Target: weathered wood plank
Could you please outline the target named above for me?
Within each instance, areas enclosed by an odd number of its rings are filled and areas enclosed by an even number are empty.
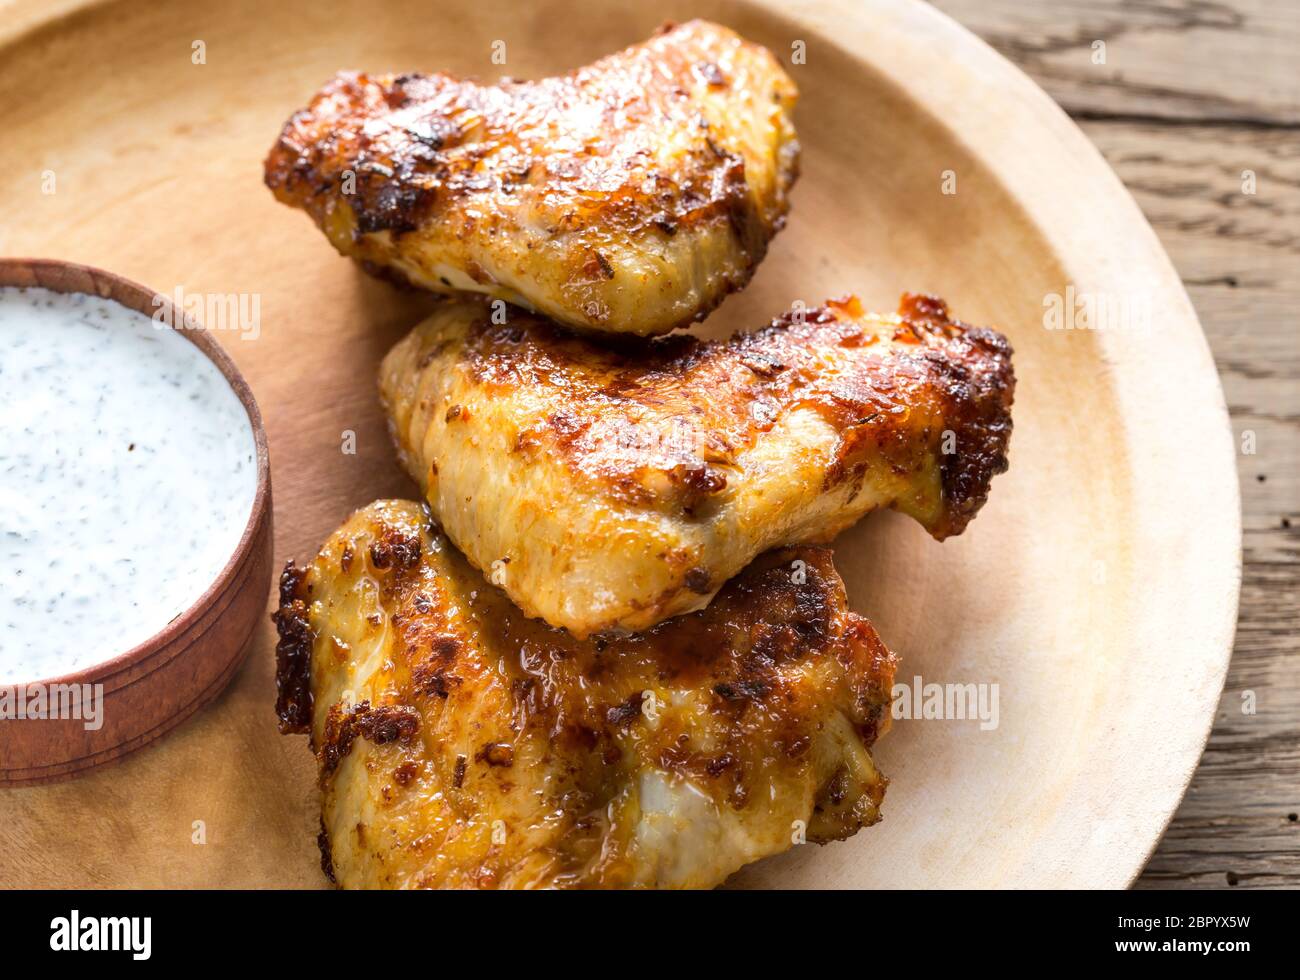
[[[1300,5],[1272,0],[1129,2],[1122,0],[1045,0],[1031,4],[1016,0],[938,0],[934,3],[1030,73],[1071,115],[1196,120],[1249,124],[1258,127],[1294,126],[1300,123],[1300,90],[1294,60],[1300,45]],[[1097,41],[1105,44],[1105,64],[1095,63]]]

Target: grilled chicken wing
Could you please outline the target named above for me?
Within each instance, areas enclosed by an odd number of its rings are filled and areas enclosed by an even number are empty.
[[[353,515],[305,569],[288,566],[281,583],[278,705],[284,731],[310,731],[323,790],[322,850],[325,867],[346,887],[710,887],[745,864],[787,849],[795,840],[839,840],[878,820],[886,781],[873,764],[868,748],[887,727],[895,660],[867,621],[849,611],[827,548],[795,549],[767,554],[726,587],[706,611],[679,618],[638,636],[586,642],[526,618],[435,531],[418,503],[378,502]]]
[[[730,291],[744,287],[787,213],[787,194],[796,177],[799,150],[790,118],[798,92],[770,52],[717,25],[694,20],[564,77],[486,87],[447,76],[340,74],[288,121],[265,163],[265,180],[280,201],[307,210],[339,251],[434,291],[471,290],[529,307],[576,328],[647,335],[662,333],[702,317]]]
[[[469,300],[446,304],[389,352],[381,369],[381,391],[402,460],[422,487],[448,537],[528,613],[580,636],[612,628],[638,630],[705,605],[719,587],[760,553],[777,545],[827,541],[874,508],[890,506],[915,517],[937,539],[959,533],[983,503],[993,475],[1005,469],[1014,381],[1009,344],[999,333],[953,322],[939,300],[905,295],[899,316],[865,315],[855,298],[784,316],[765,329],[717,343],[681,336],[611,349],[584,341],[520,310],[498,325],[487,305]]]

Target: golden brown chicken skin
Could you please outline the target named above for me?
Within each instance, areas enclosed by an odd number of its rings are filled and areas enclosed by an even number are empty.
[[[1014,383],[1010,347],[1000,333],[955,322],[938,299],[905,296],[897,316],[866,315],[855,298],[788,314],[765,329],[713,343],[683,336],[611,347],[590,343],[519,309],[497,324],[489,307],[473,299],[445,304],[386,355],[380,386],[401,458],[420,485],[449,538],[526,612],[582,637],[613,628],[637,630],[704,606],[720,586],[762,552],[780,545],[826,542],[874,508],[891,507],[913,516],[937,539],[960,533],[984,502],[993,476],[1006,469]]]
[[[804,841],[840,840],[877,821],[886,784],[868,750],[887,726],[895,660],[867,621],[846,609],[845,592],[825,548],[805,548],[769,553],[728,584],[708,609],[635,636],[583,642],[522,615],[435,531],[419,503],[379,501],[351,516],[305,568],[287,567],[281,582],[278,707],[285,732],[309,731],[320,768],[323,863],[342,887],[365,888],[710,887],[745,864]]]
[[[743,287],[785,219],[800,152],[790,118],[797,96],[795,86],[768,51],[717,25],[694,20],[564,77],[484,86],[443,75],[338,75],[288,121],[265,163],[265,180],[280,201],[307,211],[339,251],[428,290],[472,290],[535,309],[576,328],[644,335],[663,333],[702,317],[731,291]]]

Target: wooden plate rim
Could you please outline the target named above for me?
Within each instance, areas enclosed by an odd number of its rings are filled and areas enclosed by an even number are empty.
[[[1241,520],[1233,433],[1214,363],[1185,289],[1138,206],[1094,146],[1056,104],[1020,70],[945,15],[918,0],[805,0],[795,11],[779,0],[746,0],[780,22],[806,24],[810,33],[883,77],[956,142],[970,150],[1021,210],[1007,220],[1030,221],[1051,245],[1053,255],[1080,288],[1101,283],[1143,283],[1160,302],[1162,317],[1158,339],[1100,333],[1095,339],[1121,409],[1137,408],[1138,395],[1179,408],[1164,417],[1163,445],[1192,446],[1192,451],[1170,452],[1146,429],[1139,441],[1129,429],[1123,450],[1134,478],[1138,543],[1157,554],[1177,530],[1160,508],[1161,487],[1195,488],[1195,512],[1178,516],[1199,531],[1197,597],[1168,616],[1189,637],[1178,664],[1146,678],[1163,681],[1196,668],[1195,689],[1186,695],[1201,713],[1199,725],[1184,724],[1165,733],[1179,738],[1175,754],[1163,753],[1162,764],[1178,773],[1145,806],[1142,830],[1106,854],[1081,841],[1074,859],[1089,869],[1088,885],[1117,888],[1132,883],[1156,846],[1194,772],[1208,738],[1231,655],[1241,579]],[[118,0],[51,0],[43,5],[1,0],[0,59],[11,44],[37,31],[57,31],[70,17]],[[970,133],[986,142],[1017,126],[1028,127],[1054,147],[1056,190],[1035,162],[1012,153],[982,151],[971,143]],[[1156,570],[1163,595],[1176,596],[1168,570],[1149,560],[1141,567]],[[991,87],[1005,95],[994,104],[984,99]],[[1029,873],[1021,884],[1049,880]],[[923,72],[942,60],[943,71]],[[1068,179],[1069,194],[1058,192]]]
[[[1140,391],[1143,405],[1163,404],[1174,410],[1162,416],[1158,433],[1131,423],[1125,434],[1142,433],[1125,447],[1136,500],[1145,505],[1132,523],[1156,556],[1177,522],[1186,522],[1202,537],[1203,577],[1194,590],[1200,601],[1185,602],[1178,621],[1190,639],[1177,664],[1151,680],[1178,681],[1194,665],[1198,670],[1199,723],[1158,733],[1182,736],[1175,755],[1163,753],[1163,763],[1181,774],[1146,810],[1152,818],[1144,833],[1105,853],[1080,841],[1072,861],[1091,870],[1093,887],[1127,887],[1139,876],[1172,819],[1207,744],[1233,649],[1242,570],[1240,499],[1233,432],[1218,373],[1201,325],[1181,280],[1144,214],[1102,155],[1064,111],[1025,73],[951,18],[920,0],[868,0],[860,3],[808,0],[794,14],[825,42],[884,76],[896,91],[980,161],[1022,213],[1007,218],[1030,223],[1049,241],[1055,258],[1081,291],[1105,284],[1120,293],[1145,289],[1163,318],[1151,336],[1095,330],[1101,361],[1108,366],[1115,399],[1132,409]],[[1053,146],[1051,175],[1040,157],[981,150],[972,137],[984,145],[1022,127]],[[1161,487],[1199,490],[1197,512],[1170,517]],[[916,80],[918,67],[937,63],[941,52],[944,70],[931,72],[922,83],[901,87],[896,79]],[[778,19],[791,17],[781,0],[752,0]],[[1047,879],[1029,872],[1020,883],[1042,887]],[[1169,575],[1157,557],[1141,566]],[[1004,95],[995,104],[986,99],[991,88]]]

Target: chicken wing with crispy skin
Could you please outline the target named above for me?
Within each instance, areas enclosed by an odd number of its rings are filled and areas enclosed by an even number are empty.
[[[770,52],[717,25],[693,20],[563,77],[484,86],[443,75],[340,73],[288,122],[265,163],[265,180],[280,201],[306,210],[340,252],[435,292],[470,290],[524,305],[577,328],[648,335],[663,333],[703,317],[731,291],[744,287],[785,218],[788,192],[796,177],[799,150],[790,117],[798,92]]]
[[[785,850],[802,837],[815,842],[842,839],[877,821],[886,784],[868,750],[887,726],[895,660],[868,622],[847,609],[844,590],[824,547],[766,554],[726,587],[709,608],[636,636],[584,641],[525,617],[438,534],[418,503],[378,502],[356,513],[302,570],[290,564],[281,580],[278,659],[282,730],[309,731],[319,765],[323,804],[321,841],[324,864],[345,887],[708,887],[747,863]]]
[[[763,330],[712,343],[685,336],[628,343],[617,349],[587,342],[519,309],[497,325],[488,306],[473,299],[445,304],[388,353],[381,369],[381,391],[401,458],[423,490],[445,532],[476,566],[488,572],[527,613],[582,637],[608,628],[640,629],[704,606],[723,583],[762,552],[779,545],[828,541],[873,508],[892,507],[913,516],[938,539],[959,533],[983,503],[993,475],[1005,470],[1014,382],[1009,345],[1001,334],[952,321],[940,300],[905,295],[899,316],[866,315],[855,298],[787,315]]]

